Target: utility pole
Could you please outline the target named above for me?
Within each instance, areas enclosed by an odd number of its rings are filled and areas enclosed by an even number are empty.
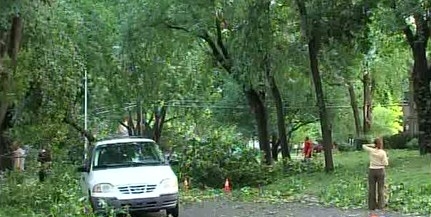
[[[85,68],[84,75],[84,129],[87,133],[88,127],[88,117],[87,113],[88,105],[88,94],[87,75],[87,71]],[[85,135],[84,152],[84,159],[86,160],[88,156],[87,157],[88,145],[89,142],[87,137]]]

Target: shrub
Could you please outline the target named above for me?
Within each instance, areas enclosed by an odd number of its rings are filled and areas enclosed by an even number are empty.
[[[83,210],[83,205],[80,201],[81,191],[78,178],[73,174],[77,174],[67,165],[57,164],[49,178],[45,182],[41,183],[37,180],[35,171],[28,171],[25,173],[15,173],[13,172],[8,175],[3,183],[0,183],[0,195],[7,195],[7,197],[0,197],[0,207],[3,207],[0,212],[0,216],[85,216]]]
[[[223,187],[224,179],[229,178],[233,184],[241,183],[241,186],[256,186],[268,182],[273,171],[261,164],[259,159],[260,153],[256,150],[232,143],[226,143],[216,138],[211,138],[204,141],[190,141],[189,144],[183,152],[178,154],[180,165],[175,169],[179,175],[181,180],[187,177],[191,178],[195,186],[203,187],[219,188]],[[231,150],[236,150],[235,152]]]
[[[419,149],[419,145],[418,140],[417,138],[415,138],[411,139],[406,145],[406,148],[410,150],[417,150]]]
[[[347,144],[348,143],[342,143],[338,145],[338,150],[341,152],[346,152],[353,151],[355,150],[355,146]]]
[[[308,162],[300,161],[289,161],[283,166],[285,166],[284,171],[287,175],[295,175],[303,173],[311,173],[323,171],[324,168],[323,163],[320,159],[315,158]]]
[[[191,179],[192,187],[207,188],[222,188],[226,178],[228,178],[232,184],[238,187],[255,187],[268,184],[272,182],[281,176],[290,175],[306,172],[310,173],[323,170],[323,164],[318,160],[312,160],[311,162],[305,163],[296,161],[278,162],[271,166],[263,165],[260,161],[261,154],[258,150],[241,145],[240,142],[232,141],[228,143],[215,137],[200,141],[194,140],[189,142],[187,147],[181,153],[177,153],[180,164],[174,168],[182,182],[187,177]]]
[[[418,137],[415,135],[404,134],[400,133],[401,134],[397,134],[389,136],[384,136],[383,139],[385,146],[386,149],[406,149],[408,148],[407,143],[413,139]]]

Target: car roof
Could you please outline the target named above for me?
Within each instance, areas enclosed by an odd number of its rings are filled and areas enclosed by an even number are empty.
[[[122,143],[135,142],[150,142],[154,143],[154,140],[146,138],[137,138],[123,137],[125,138],[121,138],[109,139],[103,140],[96,142],[95,146],[105,145],[114,144]]]

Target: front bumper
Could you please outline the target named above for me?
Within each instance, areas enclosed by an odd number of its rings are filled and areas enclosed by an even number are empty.
[[[178,202],[178,194],[165,194],[158,197],[148,198],[140,198],[134,199],[120,200],[116,198],[109,198],[91,197],[90,200],[94,212],[103,212],[112,208],[116,210],[140,211],[146,211],[150,212],[157,211],[165,209],[175,208]]]

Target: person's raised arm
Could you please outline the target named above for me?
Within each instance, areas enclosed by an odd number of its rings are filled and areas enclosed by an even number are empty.
[[[388,166],[388,157],[386,152],[384,152],[383,159],[383,164],[384,166]]]
[[[371,151],[375,149],[370,146],[374,146],[374,144],[363,144],[362,147],[364,150],[369,151]]]

